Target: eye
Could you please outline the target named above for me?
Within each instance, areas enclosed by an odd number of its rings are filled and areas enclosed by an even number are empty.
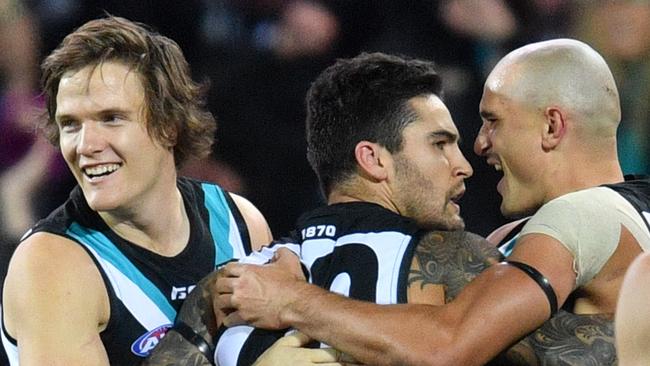
[[[103,115],[102,121],[108,123],[115,123],[124,120],[123,116],[119,114],[108,114],[104,116]]]
[[[447,143],[447,141],[441,140],[443,141],[438,141],[433,144],[438,148],[438,149],[443,150],[445,146]]]
[[[60,131],[67,132],[71,132],[79,128],[79,124],[77,121],[70,119],[64,119],[62,120],[57,121]]]

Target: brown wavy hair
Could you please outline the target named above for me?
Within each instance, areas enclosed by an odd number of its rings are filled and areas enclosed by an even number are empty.
[[[145,125],[150,136],[165,146],[173,149],[176,167],[180,166],[190,158],[202,158],[210,153],[216,129],[216,122],[213,116],[205,107],[205,95],[207,85],[194,82],[191,77],[189,66],[179,46],[172,40],[153,31],[145,25],[119,17],[108,16],[104,18],[89,21],[63,39],[62,43],[42,62],[42,81],[47,110],[46,115],[40,127],[46,138],[56,146],[59,142],[59,130],[55,119],[57,94],[61,77],[69,71],[76,71],[88,66],[100,66],[103,62],[116,61],[126,65],[139,74],[144,89],[145,99]]]

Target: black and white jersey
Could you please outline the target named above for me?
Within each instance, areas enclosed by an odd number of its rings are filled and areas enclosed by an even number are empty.
[[[331,205],[314,210],[300,218],[293,238],[258,252],[241,261],[260,264],[269,260],[277,248],[286,247],[300,256],[311,283],[343,295],[357,299],[382,304],[406,303],[407,278],[419,230],[413,221],[375,204],[360,202],[351,202]],[[239,326],[230,328],[222,328],[218,338],[215,355],[215,363],[220,366],[232,366],[251,365],[270,346],[288,331],[267,331],[246,326]]]
[[[617,192],[632,204],[632,205],[643,218],[643,219],[650,230],[650,179],[646,177],[626,176],[626,180],[623,182],[615,184],[603,185]]]

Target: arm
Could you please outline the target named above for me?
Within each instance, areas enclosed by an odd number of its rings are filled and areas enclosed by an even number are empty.
[[[408,287],[408,303],[422,303],[434,305],[440,305],[452,301],[467,284],[480,273],[488,267],[499,262],[503,258],[500,252],[490,242],[475,234],[464,231],[436,231],[425,234],[419,241],[416,247],[409,274]],[[440,300],[435,300],[436,296]]]
[[[251,244],[253,251],[259,250],[262,246],[269,244],[273,239],[269,226],[261,212],[250,202],[241,196],[231,193],[233,200],[240,211],[247,225],[250,236]]]
[[[581,365],[606,366],[616,364],[616,351],[614,343],[614,323],[610,317],[603,315],[590,315],[574,314],[561,309],[557,314],[528,336],[510,349],[498,359],[497,364],[517,365],[528,366],[535,365],[564,366]]]
[[[200,281],[184,302],[177,319],[182,321],[192,328],[194,332],[203,338],[210,347],[214,349],[218,340],[216,336],[223,314],[219,309],[214,309],[211,294],[211,287],[220,276],[219,272],[215,271]],[[297,360],[310,364],[325,363],[332,366],[337,365],[339,360],[343,360],[342,355],[333,349],[317,349],[301,348],[311,341],[307,336],[297,333],[282,338],[257,359],[255,366],[294,364]],[[207,357],[193,344],[172,328],[167,333],[142,365],[189,365],[204,366],[213,364],[213,356]],[[344,361],[353,362],[350,358]],[[221,315],[215,317],[215,312]]]
[[[109,365],[108,358],[99,335],[109,316],[108,297],[100,274],[94,263],[85,251],[78,245],[65,238],[45,233],[36,233],[18,247],[10,263],[4,289],[3,315],[6,329],[17,341],[21,365]]]
[[[545,364],[549,366],[590,365],[613,365],[617,359],[614,344],[613,320],[603,315],[577,315],[560,309],[557,314],[528,336],[497,358],[493,364],[500,365],[517,365],[528,366]],[[413,303],[410,290],[417,288],[421,294],[429,286],[442,286],[445,294],[445,302],[451,302],[470,281],[486,268],[502,259],[501,255],[492,244],[480,237],[466,232],[435,232],[425,235],[417,246],[409,277],[409,303]],[[434,297],[427,293],[418,303],[430,303]],[[511,224],[507,231],[513,228]],[[514,225],[519,225],[517,220]]]
[[[650,353],[647,348],[650,343],[650,311],[648,307],[650,300],[650,293],[647,284],[650,279],[650,254],[645,253],[640,255],[633,263],[626,274],[620,294],[616,317],[616,325],[617,343],[621,366],[628,366],[645,365],[650,363]]]
[[[233,264],[226,267],[226,274],[231,277],[218,283],[217,289],[224,294],[223,303],[229,303],[239,309],[225,320],[225,324],[237,321],[237,316],[262,327],[293,326],[312,337],[323,341],[365,363],[372,364],[417,364],[464,365],[483,364],[513,343],[541,325],[549,316],[548,300],[539,286],[522,271],[509,265],[495,265],[484,271],[462,290],[455,300],[444,306],[414,305],[397,305],[383,306],[351,300],[297,280],[283,272],[283,266],[273,265],[254,268]],[[564,302],[576,281],[572,266],[572,255],[558,242],[548,236],[531,234],[522,239],[511,259],[527,263],[536,268],[548,278],[555,289],[560,305]],[[261,300],[251,293],[240,296],[253,287],[250,283],[267,288],[263,292],[275,294]]]
[[[182,321],[193,329],[195,333],[199,335],[214,349],[218,327],[217,320],[214,315],[210,290],[211,286],[219,275],[216,270],[200,281],[184,302],[178,315],[177,319]],[[182,359],[184,365],[212,365],[214,359],[205,357],[200,350],[172,328],[167,333],[142,365],[178,365]]]

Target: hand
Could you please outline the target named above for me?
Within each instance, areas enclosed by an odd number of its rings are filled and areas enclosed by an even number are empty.
[[[283,329],[289,327],[289,324],[282,320],[282,312],[288,309],[293,302],[300,298],[300,289],[307,284],[302,271],[299,260],[295,254],[287,249],[282,248],[278,250],[272,263],[262,266],[233,263],[226,265],[223,270],[223,277],[218,278],[215,285],[215,312],[218,318],[224,317],[223,324],[227,326],[246,324],[265,329]]]
[[[333,348],[324,348],[318,349],[302,348],[312,340],[306,335],[296,331],[296,332],[286,336],[278,340],[257,359],[253,366],[269,366],[300,365],[312,365],[317,364],[322,365],[339,366],[353,365],[353,360]]]

